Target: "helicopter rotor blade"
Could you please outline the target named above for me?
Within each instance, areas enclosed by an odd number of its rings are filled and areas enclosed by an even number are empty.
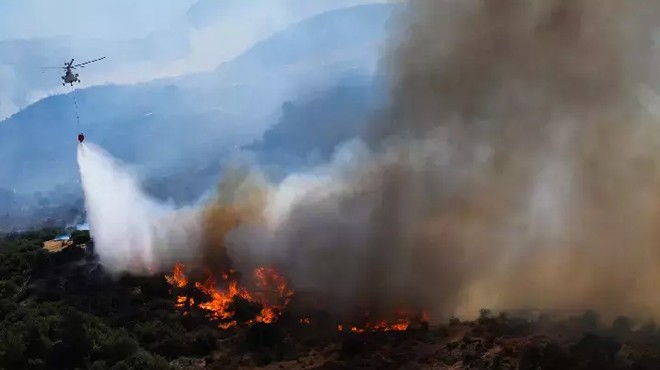
[[[103,57],[101,58],[100,58],[93,60],[82,63],[77,64],[71,67],[81,67],[87,64],[94,62],[99,61],[106,58],[107,57]]]

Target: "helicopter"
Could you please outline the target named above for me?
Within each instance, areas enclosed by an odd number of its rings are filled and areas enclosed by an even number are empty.
[[[81,82],[79,78],[78,79],[79,73],[73,73],[72,70],[78,68],[85,68],[85,65],[98,61],[106,58],[102,57],[97,59],[96,59],[82,63],[77,64],[73,66],[74,59],[67,63],[67,62],[64,63],[64,67],[41,67],[44,68],[61,68],[65,70],[65,75],[61,77],[63,81],[62,85],[65,86],[68,82],[72,87],[74,82]]]

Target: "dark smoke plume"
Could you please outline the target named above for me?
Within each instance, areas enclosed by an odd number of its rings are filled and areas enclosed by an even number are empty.
[[[346,142],[330,164],[311,171],[291,175],[279,184],[269,184],[256,169],[228,171],[216,199],[199,213],[175,210],[143,199],[132,179],[92,150],[80,159],[91,225],[102,259],[116,271],[140,269],[130,264],[145,261],[150,270],[169,268],[175,260],[219,273],[230,267],[246,273],[256,266],[273,265],[289,277],[296,292],[313,292],[331,311],[351,315],[366,308],[373,316],[390,314],[399,308],[428,311],[432,319],[475,315],[480,308],[505,309],[524,307],[577,310],[594,309],[606,314],[622,314],[660,318],[660,297],[655,293],[660,276],[660,125],[653,104],[657,105],[654,36],[660,15],[660,3],[637,0],[412,0],[392,34],[391,47],[383,62],[392,88],[388,108],[371,123],[365,142]],[[185,248],[192,242],[200,246],[196,251]]]
[[[373,122],[369,136],[372,150],[358,143],[347,145],[332,164],[313,173],[298,174],[269,189],[264,211],[266,224],[245,223],[229,235],[229,254],[242,268],[268,263],[280,266],[298,289],[315,291],[340,312],[361,304],[372,312],[392,312],[397,306],[427,310],[436,318],[475,313],[483,307],[504,309],[523,306],[562,309],[596,309],[606,313],[660,315],[660,302],[653,289],[660,276],[660,127],[645,103],[652,99],[653,36],[660,6],[641,1],[591,0],[419,0],[411,3],[392,39],[392,49],[384,64],[393,85],[388,111]]]

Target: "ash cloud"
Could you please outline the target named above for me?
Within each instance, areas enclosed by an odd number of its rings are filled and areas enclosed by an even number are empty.
[[[243,268],[272,263],[283,269],[297,289],[314,291],[340,312],[361,304],[372,312],[391,312],[399,306],[428,310],[436,320],[454,315],[474,315],[482,306],[497,309],[528,307],[563,309],[595,309],[604,313],[659,316],[660,304],[652,289],[660,271],[660,244],[658,208],[660,131],[657,120],[640,101],[640,92],[652,90],[653,39],[659,6],[643,2],[576,0],[433,1],[412,1],[392,39],[392,50],[383,63],[393,85],[389,108],[374,120],[366,137],[369,147],[358,142],[344,147],[332,164],[309,173],[296,174],[266,190],[265,223],[246,222],[231,233],[226,242],[229,255]]]

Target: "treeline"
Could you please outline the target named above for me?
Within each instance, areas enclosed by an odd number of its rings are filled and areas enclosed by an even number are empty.
[[[414,360],[410,355],[420,343],[431,344],[438,350],[423,360],[431,364],[480,369],[596,369],[615,370],[660,369],[660,329],[652,322],[639,322],[622,316],[607,324],[593,311],[556,321],[548,316],[511,315],[482,310],[479,319],[467,323],[454,318],[446,325],[419,328],[402,332],[339,333],[328,312],[314,310],[304,314],[312,321],[308,326],[299,322],[300,315],[287,311],[274,325],[259,324],[240,330],[223,331],[200,310],[190,309],[183,314],[175,309],[176,292],[163,277],[109,276],[97,262],[88,232],[73,232],[71,239],[74,245],[52,254],[42,248],[42,243],[60,234],[61,229],[0,236],[0,370],[41,369],[191,369],[201,362],[220,368],[255,367],[275,362],[299,360],[314,349],[318,354],[332,347],[336,368],[391,368],[408,365]],[[260,309],[238,299],[233,304],[238,322],[253,319]],[[198,302],[208,299],[199,292],[186,292]]]
[[[86,232],[76,232],[71,236],[74,243],[85,247],[70,247],[58,253],[49,253],[42,248],[42,242],[56,236],[61,230],[46,230],[24,234],[4,236],[0,242],[0,368],[9,370],[28,369],[174,369],[177,364],[207,355],[215,348],[219,333],[207,321],[181,316],[173,309],[174,303],[167,284],[163,277],[141,278],[126,276],[114,279],[105,273],[92,254],[87,251],[92,245]]]

